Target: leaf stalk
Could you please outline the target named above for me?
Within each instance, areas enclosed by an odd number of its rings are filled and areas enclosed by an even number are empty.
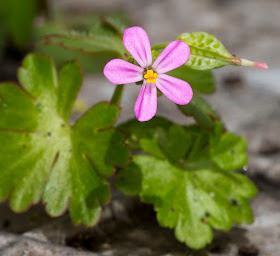
[[[121,100],[124,87],[124,84],[120,84],[122,85],[117,85],[115,89],[111,99],[110,104],[113,104],[120,105]]]

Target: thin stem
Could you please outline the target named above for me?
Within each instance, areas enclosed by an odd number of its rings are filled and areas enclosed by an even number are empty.
[[[115,89],[111,99],[110,104],[115,104],[119,105],[121,100],[124,87],[124,86],[122,83],[121,85],[117,85]]]

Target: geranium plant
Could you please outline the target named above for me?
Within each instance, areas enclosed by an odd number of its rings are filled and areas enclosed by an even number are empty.
[[[212,229],[227,231],[235,224],[248,224],[253,222],[253,214],[248,200],[257,194],[257,190],[253,183],[244,175],[237,171],[247,163],[246,144],[245,139],[227,131],[218,114],[200,95],[215,92],[214,80],[209,69],[230,65],[267,68],[265,64],[248,61],[231,55],[215,37],[205,32],[186,33],[179,35],[174,42],[151,46],[146,31],[139,27],[125,28],[112,19],[102,21],[88,33],[73,32],[47,35],[39,45],[58,45],[65,48],[90,53],[107,52],[117,57],[104,66],[104,76],[117,87],[110,102],[99,102],[91,108],[71,126],[69,118],[82,82],[81,66],[75,61],[67,62],[58,73],[53,62],[49,57],[36,54],[31,54],[26,57],[18,73],[19,86],[9,82],[2,83],[0,87],[0,200],[8,199],[12,209],[17,212],[25,211],[29,206],[42,200],[46,206],[46,211],[52,216],[62,215],[68,208],[74,224],[96,225],[100,217],[103,204],[111,200],[108,177],[116,175],[116,186],[127,195],[138,195],[143,202],[153,204],[160,225],[174,229],[177,239],[192,248],[199,249],[211,242],[213,237]],[[118,125],[114,125],[119,117],[122,92],[126,83],[142,83],[142,88],[135,104],[136,119],[130,120]],[[163,117],[156,116],[157,98],[160,92],[174,102],[187,118],[194,118],[195,123],[187,126],[177,124]]]

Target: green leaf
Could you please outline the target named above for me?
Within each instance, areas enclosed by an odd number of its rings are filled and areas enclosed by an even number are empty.
[[[191,145],[192,139],[190,135],[185,132],[184,128],[178,125],[171,125],[168,130],[163,130],[161,127],[157,129],[161,131],[160,133],[156,133],[155,135],[158,141],[158,143],[161,149],[164,154],[170,161],[174,162],[178,161],[184,157],[189,150]],[[143,148],[144,151],[148,152]]]
[[[228,231],[234,223],[251,223],[254,219],[247,199],[255,195],[256,189],[249,179],[239,174],[231,173],[224,174],[224,173],[206,169],[202,169],[198,171],[185,170],[177,168],[172,165],[167,161],[157,159],[153,157],[136,155],[138,156],[134,156],[133,164],[136,164],[142,173],[142,189],[140,196],[143,201],[149,203],[153,203],[157,214],[157,219],[162,226],[175,229],[175,234],[178,240],[185,243],[192,248],[197,249],[202,248],[211,242],[213,237],[211,228]]]
[[[185,65],[192,69],[205,70],[221,67],[226,65],[235,64],[234,62],[236,58],[226,50],[222,44],[217,38],[210,34],[205,32],[194,32],[192,33],[186,33],[180,34],[177,38],[177,40],[182,40],[190,46],[190,57],[188,61],[187,61]]]
[[[73,105],[78,93],[80,86],[82,82],[81,70],[80,69],[77,65],[71,64],[73,65],[66,65],[62,68],[60,72],[59,83],[57,91],[58,102],[57,109],[59,115],[67,122],[70,116]]]
[[[247,163],[248,159],[247,155],[245,154],[246,152],[247,144],[245,139],[237,136],[231,133],[227,133],[223,135],[222,136],[218,142],[214,141],[210,151],[211,157],[215,164],[221,168],[221,169],[230,171],[231,170],[235,168],[241,168]]]
[[[139,144],[141,148],[142,149],[149,154],[150,154],[156,157],[160,158],[164,158],[164,152],[163,154],[162,150],[158,144],[158,142],[156,138],[152,139],[142,138],[141,140],[140,138]]]
[[[178,240],[185,243],[190,247],[196,249],[202,248],[211,242],[213,237],[212,228],[227,231],[235,224],[252,223],[253,215],[248,200],[256,194],[257,190],[253,183],[245,176],[234,172],[245,164],[246,154],[246,143],[243,138],[230,133],[223,133],[223,126],[217,123],[211,132],[206,131],[198,126],[181,127],[177,125],[171,125],[158,133],[159,126],[154,126],[154,136],[140,139],[140,146],[148,155],[134,155],[132,163],[118,173],[119,182],[118,187],[127,194],[132,190],[129,177],[135,173],[141,178],[141,188],[139,194],[143,202],[150,203],[154,205],[159,223],[163,226],[175,229],[175,234]],[[162,155],[154,153],[161,149]],[[133,191],[133,195],[137,194],[138,189]],[[143,147],[142,140],[146,141]],[[172,146],[176,144],[178,148]]]
[[[51,34],[44,37],[42,41],[39,45],[58,45],[71,50],[76,50],[81,51],[87,53],[98,53],[102,52],[113,53],[119,56],[123,57],[126,52],[126,50],[123,44],[121,37],[110,32],[103,31],[88,33],[75,31],[77,32],[66,32],[59,34]]]
[[[34,50],[38,53],[43,53],[47,55],[52,57],[55,61],[56,65],[62,67],[66,61],[78,59],[82,66],[84,72],[102,72],[105,64],[111,59],[116,58],[116,54],[103,52],[92,54],[88,54],[81,51],[75,51],[68,49],[62,47],[58,45],[38,45]],[[69,27],[61,24],[61,22],[53,21],[51,20],[34,28],[34,37],[36,42],[40,42],[42,37],[46,36],[49,34],[54,34],[68,31],[74,29],[74,25]],[[76,17],[71,17],[71,22],[75,22],[80,26],[84,28],[85,25],[88,30],[89,24],[79,23],[80,20],[76,21]],[[92,27],[94,23],[99,21],[96,16],[95,19],[91,16],[89,21]]]
[[[130,164],[124,169],[119,172],[116,178],[116,186],[126,194],[129,195],[136,195],[140,193],[141,191],[142,175],[141,171],[138,167],[138,166],[133,163]]]
[[[199,92],[207,94],[211,94],[211,93],[215,92],[215,83],[214,78],[211,72],[212,71],[206,70],[207,71],[195,70],[190,68],[185,65],[184,65],[180,67],[167,73],[169,75],[183,80],[189,83],[193,89]]]
[[[191,137],[186,131],[186,127],[182,127],[178,125],[164,126],[160,126],[158,122],[158,124],[154,123],[153,129],[151,127],[151,133],[153,130],[153,137],[149,137],[148,133],[138,137],[138,143],[139,149],[145,150],[145,152],[158,158],[163,158],[161,159],[167,158],[171,161],[174,162],[178,161],[184,157],[189,150],[191,145]],[[135,144],[137,144],[137,140],[136,138]]]
[[[30,39],[31,34],[32,30],[32,26],[33,20],[36,14],[38,9],[36,0],[24,0],[26,1],[18,0],[1,0],[0,9],[0,15],[2,19],[7,31],[12,37],[13,41],[15,45],[21,48],[26,47]]]
[[[102,22],[106,25],[107,25],[116,31],[116,33],[117,33],[122,36],[122,35],[124,31],[129,25],[129,21],[128,21],[126,16],[120,13],[116,13],[118,14],[110,15],[106,16],[102,18]]]
[[[130,158],[128,149],[124,145],[124,135],[112,127],[119,114],[119,107],[103,102],[94,106],[71,127],[68,122],[69,116],[75,99],[81,85],[82,77],[79,65],[75,62],[70,62],[63,67],[58,78],[53,64],[48,57],[32,54],[25,58],[19,72],[19,80],[23,88],[21,89],[12,83],[4,83],[0,85],[0,141],[2,146],[0,150],[0,201],[4,200],[9,196],[11,208],[17,212],[21,212],[25,210],[32,204],[38,203],[42,197],[48,213],[53,216],[62,215],[69,205],[70,213],[75,224],[82,223],[93,226],[99,219],[101,212],[101,205],[110,199],[109,185],[105,177],[112,175],[114,171],[114,166],[121,166],[126,164]]]
[[[34,106],[33,100],[31,96],[11,82],[7,82],[0,86],[0,125],[1,129],[8,129],[22,131],[28,130],[32,131],[37,124],[38,110]]]
[[[120,130],[126,134],[128,136],[127,143],[131,149],[138,150],[142,148],[139,145],[140,139],[145,138],[153,138],[154,134],[155,128],[160,127],[166,129],[168,129],[172,124],[173,123],[166,119],[161,117],[155,116],[154,118],[147,122],[140,122],[136,119],[133,119],[119,125],[118,128]]]
[[[185,105],[178,105],[178,107],[182,112],[183,113],[188,116],[192,116],[196,120],[198,124],[207,129],[213,129],[215,125],[215,122],[220,120],[220,118],[217,112],[201,97],[197,91],[194,91],[194,94],[192,99],[189,104]]]

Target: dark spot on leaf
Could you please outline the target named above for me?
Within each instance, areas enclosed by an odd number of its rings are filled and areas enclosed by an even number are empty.
[[[27,146],[25,144],[21,147],[26,148]]]
[[[230,199],[229,202],[231,205],[238,206],[238,204],[237,200],[233,199]]]
[[[55,165],[58,159],[60,153],[58,152],[57,152],[52,163],[52,167],[51,167],[52,169]]]
[[[206,212],[205,215],[207,218],[210,217],[210,213],[208,212]]]
[[[39,112],[42,112],[41,107],[41,103],[37,103],[35,106],[38,108]]]
[[[175,211],[173,207],[171,207],[170,210],[172,212],[174,212]]]
[[[47,135],[49,138],[51,136],[51,132],[48,132]]]
[[[201,220],[201,222],[203,222],[204,224],[208,224],[208,223],[203,217]]]
[[[248,245],[250,246],[242,246],[239,248],[238,255],[241,256],[255,256],[259,255],[259,250],[256,246],[252,245]]]
[[[65,127],[65,124],[63,123],[62,122],[61,127]]]

